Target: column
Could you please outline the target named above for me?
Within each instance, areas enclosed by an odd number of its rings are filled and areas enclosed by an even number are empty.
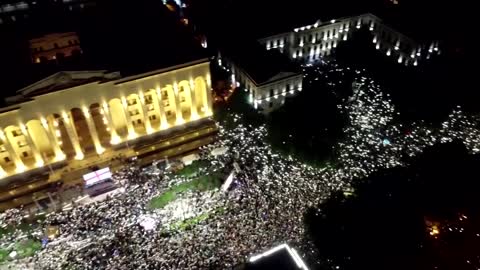
[[[36,164],[35,162],[35,166],[37,167],[40,167],[44,165],[44,162],[41,155],[39,151],[35,145],[31,136],[31,134],[27,128],[24,124],[20,124],[20,127],[22,132],[26,139],[27,143],[29,146],[34,156]]]
[[[189,92],[191,104],[191,120],[197,120],[199,117],[197,109],[196,102],[195,89],[193,79],[191,79],[190,82],[190,90]]]
[[[78,135],[75,129],[73,121],[73,117],[72,117],[70,112],[67,114],[65,111],[63,114],[64,125],[66,129],[71,142],[76,154],[75,159],[80,160],[84,159],[84,155],[83,153],[79,142]]]
[[[3,168],[3,167],[0,166],[0,178],[2,178],[6,176],[7,174]]]
[[[65,155],[62,151],[60,147],[56,136],[55,135],[54,127],[46,119],[42,118],[41,117],[41,122],[46,134],[53,149],[55,154],[56,161],[60,161],[65,159]]]
[[[153,100],[155,101],[153,102],[157,102],[158,107],[160,112],[160,118],[161,122],[160,129],[163,129],[161,130],[168,128],[168,125],[164,108],[163,100],[160,87],[157,87],[156,91],[157,95],[157,98]]]
[[[101,111],[104,117],[105,122],[108,126],[108,127],[111,137],[110,143],[113,145],[115,145],[121,142],[121,140],[116,131],[115,126],[114,128],[112,117],[109,110],[108,105],[109,104],[105,103],[103,105],[103,110]]]
[[[174,83],[173,88],[175,102],[176,112],[176,123],[177,125],[182,124],[185,122],[183,118],[183,116],[181,106],[180,95],[177,83]]]
[[[131,119],[128,109],[128,104],[125,97],[122,97],[121,99],[123,107],[123,110],[126,122],[128,133],[128,138],[129,140],[133,139],[137,137],[137,135],[134,129]]]
[[[213,115],[212,110],[212,103],[211,86],[211,81],[210,74],[207,74],[206,77],[206,82],[207,86],[206,89],[206,93],[207,101],[206,108],[205,113],[206,111],[206,116],[210,116]]]
[[[0,138],[3,142],[6,149],[8,151],[10,156],[13,160],[15,164],[16,168],[16,172],[19,173],[23,172],[27,169],[26,168],[23,162],[12,146],[10,142],[4,133],[3,130],[0,130]]]
[[[145,125],[145,127],[147,134],[149,134],[153,133],[153,129],[151,125],[150,119],[148,115],[148,109],[145,103],[145,100],[144,95],[142,91],[139,91],[139,96],[143,113]]]
[[[96,129],[95,124],[88,110],[89,109],[84,108],[83,111],[84,115],[86,119],[88,128],[94,144],[97,154],[102,154],[105,150],[101,145],[99,138],[98,133]]]

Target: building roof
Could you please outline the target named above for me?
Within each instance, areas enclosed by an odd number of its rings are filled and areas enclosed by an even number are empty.
[[[143,78],[187,67],[209,62],[208,58],[201,59],[173,66],[135,75],[125,77],[121,76],[120,72],[110,72],[106,70],[80,71],[63,71],[55,73],[47,77],[21,89],[16,91],[16,95],[5,99],[6,103],[11,106],[0,108],[0,112],[5,112],[17,109],[19,108],[15,104],[32,100],[33,97],[70,88],[95,82],[99,83],[110,82],[112,81],[116,84],[121,84],[126,82]]]
[[[291,248],[286,244],[282,244],[261,254],[254,256],[250,258],[248,263],[238,268],[245,270],[268,270],[272,269],[279,270],[308,270],[308,268],[298,254],[295,249]]]
[[[232,60],[235,64],[247,73],[250,78],[254,81],[256,85],[264,84],[275,80],[289,76],[298,75],[301,71],[300,67],[294,63],[285,55],[276,49],[266,50],[258,44],[254,43],[255,44],[243,45],[241,50],[231,51],[227,51],[227,57]]]
[[[30,97],[47,93],[61,90],[93,82],[119,78],[120,76],[119,72],[110,73],[105,70],[99,70],[97,71],[64,71],[58,72],[52,75],[32,84],[17,91],[17,93],[25,97]]]

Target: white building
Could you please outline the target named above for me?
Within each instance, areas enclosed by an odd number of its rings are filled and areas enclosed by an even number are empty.
[[[303,75],[299,67],[290,61],[284,56],[277,52],[271,51],[261,57],[254,53],[250,56],[244,56],[229,58],[223,58],[220,54],[217,60],[219,65],[231,72],[232,79],[232,83],[238,87],[242,87],[248,94],[249,103],[256,109],[265,113],[269,113],[277,109],[283,105],[287,97],[292,97],[302,90]],[[251,50],[245,50],[251,53]]]
[[[428,45],[419,44],[413,40],[390,27],[384,24],[381,19],[371,14],[364,14],[359,16],[341,18],[325,22],[318,21],[314,24],[296,28],[292,31],[271,36],[258,40],[266,50],[277,49],[286,54],[291,58],[303,63],[309,63],[317,61],[322,57],[329,56],[334,48],[336,48],[339,42],[348,40],[351,36],[353,32],[360,29],[364,26],[368,27],[374,36],[372,43],[376,44],[376,48],[392,58],[399,63],[407,65],[412,65],[416,66],[421,59],[428,58],[433,54],[440,54],[438,42],[432,42]]]

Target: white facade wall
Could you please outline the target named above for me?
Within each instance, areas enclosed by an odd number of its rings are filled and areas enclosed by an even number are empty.
[[[285,102],[286,98],[295,96],[298,92],[302,91],[302,81],[303,77],[302,74],[298,74],[292,76],[269,83],[261,85],[257,87],[255,93],[252,97],[255,107],[262,109],[264,113],[269,113],[281,107]]]
[[[372,33],[374,37],[372,41],[375,44],[376,48],[392,58],[399,63],[409,65],[417,65],[419,60],[425,58],[429,58],[431,54],[440,53],[438,42],[433,42],[427,46],[418,44],[411,39],[386,25],[377,17],[371,14],[365,14],[359,16],[344,18],[323,23],[317,23],[294,29],[293,31],[265,38],[258,41],[268,50],[277,48],[286,53],[290,58],[303,63],[309,63],[314,62],[323,57],[329,56],[334,48],[336,48],[339,42],[348,40],[352,33],[363,26],[367,26]]]
[[[269,113],[277,109],[283,105],[287,97],[295,96],[298,92],[302,91],[303,75],[300,73],[293,73],[284,77],[281,77],[272,81],[261,84],[257,84],[244,70],[228,60],[223,59],[217,62],[225,69],[232,72],[233,79],[232,83],[244,89],[248,94],[248,101],[254,108],[263,112],[264,113]]]

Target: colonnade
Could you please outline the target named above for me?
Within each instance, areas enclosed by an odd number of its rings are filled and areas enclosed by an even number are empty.
[[[99,95],[98,101],[92,104],[81,105],[77,108],[69,108],[57,113],[51,113],[47,115],[41,115],[36,119],[32,119],[18,124],[0,128],[0,178],[20,173],[60,161],[76,159],[81,160],[90,155],[102,155],[109,148],[120,143],[158,132],[212,115],[212,98],[210,92],[210,78],[198,77],[189,81],[185,80],[150,89],[138,89],[138,93],[131,93],[127,96],[123,95],[120,89],[118,97],[104,99]]]

